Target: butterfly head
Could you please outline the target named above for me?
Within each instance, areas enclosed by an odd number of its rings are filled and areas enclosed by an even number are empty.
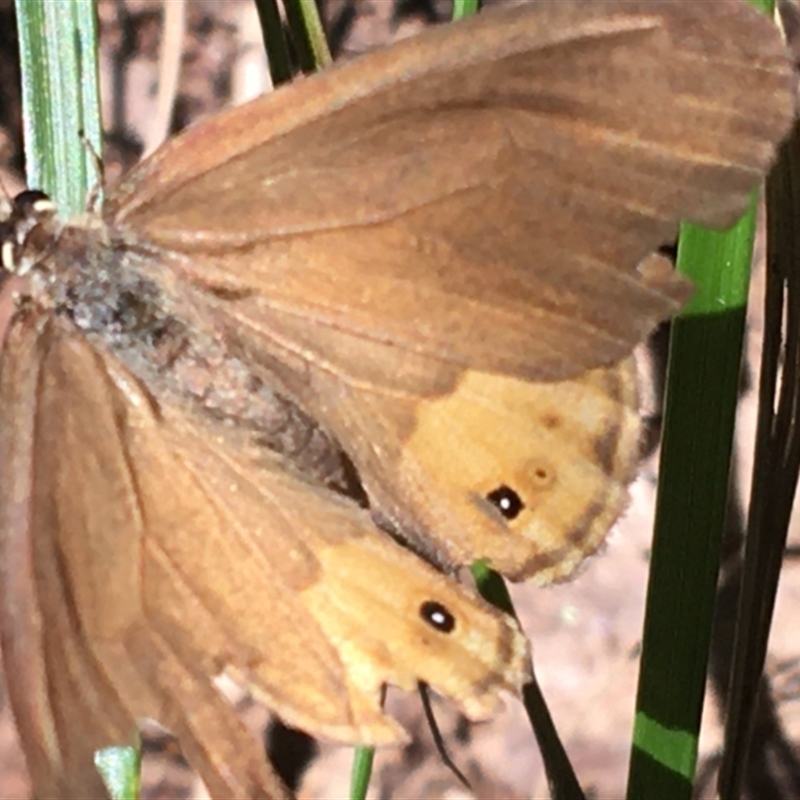
[[[0,267],[6,273],[24,277],[40,263],[51,249],[54,236],[57,217],[57,207],[44,192],[37,190],[26,190],[19,194],[0,211]]]

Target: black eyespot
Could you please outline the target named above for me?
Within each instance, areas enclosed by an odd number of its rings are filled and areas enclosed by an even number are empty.
[[[422,619],[435,629],[443,633],[449,633],[454,630],[456,622],[455,618],[449,610],[440,603],[433,601],[425,601],[420,608],[420,615]]]
[[[514,520],[525,507],[519,495],[512,489],[506,485],[502,485],[487,495],[487,500],[497,507],[501,514],[508,520]]]

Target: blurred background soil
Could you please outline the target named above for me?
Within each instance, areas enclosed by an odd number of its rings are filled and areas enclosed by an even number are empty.
[[[571,583],[543,589],[517,585],[512,591],[524,627],[532,641],[536,672],[557,727],[586,792],[594,798],[622,798],[626,780],[653,511],[657,459],[649,457],[633,487],[631,508],[610,536],[606,547]],[[443,702],[433,704],[450,755],[471,782],[471,792],[459,784],[437,755],[417,697],[390,692],[389,707],[415,736],[409,747],[378,752],[371,796],[385,798],[542,798],[548,795],[540,758],[521,706],[513,701],[492,722],[471,726]],[[162,0],[100,0],[105,125],[110,135],[105,157],[110,180],[157,143],[155,101],[162,41]],[[188,0],[186,30],[181,43],[181,73],[170,127],[175,129],[264,91],[266,70],[257,18],[250,0]],[[346,57],[379,46],[449,17],[450,3],[444,0],[324,0],[321,5],[337,56]],[[793,748],[800,738],[800,640],[796,621],[800,607],[800,564],[792,557],[786,559],[779,596],[768,667],[787,745]],[[273,726],[269,735],[274,759],[293,777],[299,775],[298,755],[312,754],[311,764],[299,780],[299,795],[304,798],[342,798],[347,797],[352,750],[311,743],[304,737]],[[6,192],[13,193],[21,187],[20,113],[12,2],[0,0],[0,175]],[[204,789],[180,760],[168,739],[156,733],[146,740],[144,798],[204,797]],[[27,798],[29,785],[12,718],[0,684],[0,798]],[[701,747],[701,797],[713,797],[712,778],[721,734],[713,702],[707,704]],[[756,401],[751,387],[743,395],[740,412],[738,478],[747,497]],[[751,374],[757,374],[763,267],[758,265],[753,286],[748,357]],[[270,722],[268,713],[233,687],[224,687],[259,737]],[[789,544],[800,547],[796,529]]]

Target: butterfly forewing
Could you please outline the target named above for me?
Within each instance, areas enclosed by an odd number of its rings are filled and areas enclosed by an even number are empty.
[[[327,341],[328,330],[479,369],[506,371],[531,379],[564,377],[625,357],[659,320],[675,311],[685,292],[657,293],[635,270],[641,258],[673,237],[680,217],[715,225],[730,224],[746,206],[747,196],[792,114],[792,71],[770,22],[739,2],[716,2],[713,7],[671,2],[566,2],[497,9],[463,25],[430,32],[363,61],[351,63],[239,108],[180,137],[135,171],[108,200],[108,221],[189,259],[175,266],[196,284],[219,282],[255,292],[259,300],[236,311],[266,333],[258,346],[270,349],[270,327],[279,329],[286,315],[307,321],[312,358],[335,361],[347,376],[359,377],[363,359],[343,360]],[[388,377],[395,373],[380,347],[376,356]],[[209,147],[223,128],[222,145]]]

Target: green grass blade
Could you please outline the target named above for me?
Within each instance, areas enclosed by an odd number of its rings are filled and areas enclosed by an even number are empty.
[[[684,314],[673,322],[655,525],[628,792],[628,798],[690,798],[697,755],[697,743],[704,692],[722,533],[725,517],[746,310],[745,306],[755,217],[751,213],[732,230],[724,235],[687,226],[682,229],[678,267],[696,281],[698,291]]]
[[[101,152],[102,135],[97,61],[98,43],[94,0],[72,0],[68,3],[45,0],[17,0],[16,8],[20,42],[23,98],[23,125],[28,186],[45,190],[65,213],[85,212],[87,196],[100,179],[92,153],[87,149],[86,140],[97,154]],[[96,765],[114,799],[137,800],[139,789],[139,753],[134,747],[110,747],[96,753]]]
[[[298,55],[301,67],[304,72],[312,72],[328,66],[332,63],[332,58],[315,0],[286,0],[284,5],[286,12],[287,20]]]
[[[480,7],[480,0],[454,0],[453,4],[452,19],[456,20],[469,15],[477,13]]]
[[[547,778],[552,800],[584,800],[584,794],[558,734],[541,690],[535,677],[523,689],[523,703],[540,751]],[[502,611],[516,617],[510,595],[502,576],[490,569],[484,561],[477,561],[470,568],[479,591],[486,600]]]
[[[47,192],[65,212],[74,213],[84,211],[88,190],[99,181],[92,158],[81,138],[82,131],[96,151],[100,153],[101,133],[97,59],[97,27],[94,2],[90,0],[72,0],[68,2],[53,2],[49,0],[17,0],[16,6],[20,41],[23,97],[23,121],[28,184],[33,188],[40,188]]]
[[[95,752],[95,765],[103,780],[109,792],[111,800],[138,800],[140,789],[141,758],[139,747],[107,747]]]
[[[800,467],[800,432],[797,421],[800,390],[800,276],[798,272],[800,253],[800,135],[796,129],[780,150],[780,157],[767,182],[767,269],[757,431],[751,495],[741,579],[726,717],[725,742],[718,786],[719,796],[724,799],[741,797],[751,740],[763,692],[769,689],[762,679],[777,590]]]
[[[293,76],[290,54],[278,6],[277,0],[254,0],[258,16],[268,60],[269,68],[273,86],[278,86],[291,80]]]
[[[362,747],[355,748],[351,774],[350,800],[366,800],[374,759],[374,748]]]

